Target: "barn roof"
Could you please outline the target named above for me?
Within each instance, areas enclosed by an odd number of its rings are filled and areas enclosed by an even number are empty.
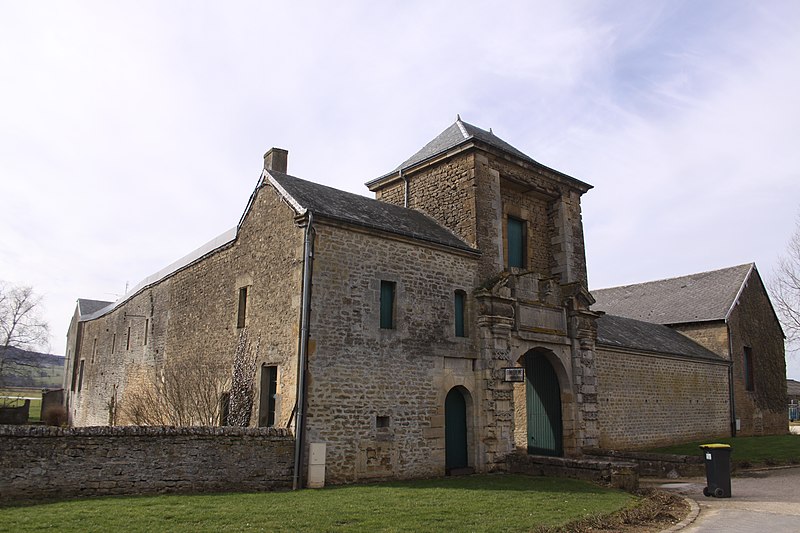
[[[736,303],[746,281],[756,266],[752,263],[680,277],[591,291],[596,302],[591,308],[613,315],[660,324],[673,324],[725,320]]]
[[[706,360],[725,362],[723,358],[678,332],[664,325],[651,323],[607,314],[598,318],[597,322],[598,334],[597,343],[601,346],[615,347],[647,352],[654,352]]]

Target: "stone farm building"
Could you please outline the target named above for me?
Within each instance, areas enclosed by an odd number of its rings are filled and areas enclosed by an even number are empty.
[[[367,183],[377,199],[368,199],[288,175],[286,150],[272,149],[266,155],[262,176],[237,227],[138,285],[116,303],[79,300],[68,335],[66,382],[68,408],[72,425],[108,425],[110,401],[123,405],[134,381],[158,373],[167,358],[233,353],[241,328],[262,339],[253,423],[293,428],[307,457],[310,443],[324,443],[329,483],[381,478],[441,475],[449,471],[502,469],[507,455],[515,451],[576,457],[588,448],[636,449],[685,439],[729,435],[737,419],[746,434],[780,432],[777,413],[785,415],[783,337],[754,266],[738,267],[709,281],[728,291],[710,306],[695,303],[698,314],[654,315],[627,309],[604,290],[601,308],[588,290],[580,201],[591,185],[540,164],[493,134],[459,119],[396,169]],[[685,310],[678,297],[670,302]]]

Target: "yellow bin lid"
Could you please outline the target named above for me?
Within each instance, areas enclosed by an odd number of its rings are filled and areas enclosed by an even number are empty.
[[[700,448],[705,449],[724,449],[732,447],[729,444],[713,443],[711,444],[704,444],[700,445]]]

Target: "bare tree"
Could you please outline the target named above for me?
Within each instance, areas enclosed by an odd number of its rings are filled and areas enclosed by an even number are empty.
[[[42,310],[41,297],[35,294],[32,288],[27,286],[16,286],[0,281],[0,383],[2,383],[4,376],[11,372],[13,367],[22,366],[33,366],[13,357],[14,349],[23,350],[28,350],[39,347],[47,348],[49,337],[49,327],[40,314]]]
[[[790,346],[797,348],[800,343],[800,221],[799,219],[788,245],[786,254],[780,258],[771,287],[772,297],[783,325]]]

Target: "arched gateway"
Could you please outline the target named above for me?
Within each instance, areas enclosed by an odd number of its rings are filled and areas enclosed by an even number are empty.
[[[560,387],[557,375],[547,356],[548,350],[536,349],[525,354],[527,428],[527,449],[529,454],[557,456],[563,456],[563,429]]]

